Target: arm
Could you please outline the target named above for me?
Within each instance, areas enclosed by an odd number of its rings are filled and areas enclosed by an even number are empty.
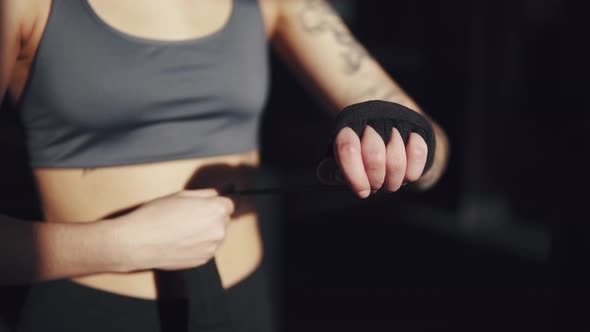
[[[198,190],[184,190],[155,199],[125,211],[123,215],[92,222],[66,223],[27,222],[0,215],[0,284],[39,281],[63,278],[68,278],[96,273],[127,272],[151,269],[176,270],[197,267],[210,260],[225,237],[225,232],[235,208],[232,199],[225,197],[220,197],[217,189],[202,189]]]
[[[414,181],[414,187],[422,191],[433,186],[443,174],[448,158],[449,146],[447,137],[443,129],[420,108],[417,104],[393,79],[353,36],[336,12],[323,0],[293,0],[281,2],[277,31],[273,43],[278,54],[294,69],[294,73],[316,94],[324,105],[335,113],[347,106],[359,102],[376,99],[395,102],[406,106],[427,117],[433,125],[437,142],[433,166],[429,171]],[[411,137],[408,143],[407,167],[413,158],[411,146],[419,146],[419,139]],[[352,185],[359,191],[368,185],[369,180]],[[344,133],[343,138],[351,140],[355,138]],[[419,167],[415,167],[414,173],[421,174]]]
[[[56,279],[110,271],[120,271],[123,264],[122,259],[116,255],[121,247],[116,240],[112,225],[107,221],[87,223],[60,223],[28,222],[12,218],[4,215],[0,215],[0,285],[7,284]]]
[[[83,224],[71,224],[27,222],[0,214],[0,284],[52,279],[75,276],[83,274],[117,270],[120,266],[115,253],[117,246],[113,240],[106,222]],[[30,24],[25,24],[26,13],[30,10],[28,2],[20,0],[0,0],[0,99],[3,99],[8,88],[11,75],[21,51],[21,46],[26,44]]]

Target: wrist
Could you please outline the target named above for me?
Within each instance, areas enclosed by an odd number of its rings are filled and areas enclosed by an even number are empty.
[[[81,223],[41,222],[34,225],[34,232],[33,237],[38,257],[35,269],[35,279],[45,280],[76,277],[84,275],[108,272],[114,267],[109,256],[105,250],[103,241],[108,240],[104,233],[104,229],[99,222]]]
[[[101,243],[100,243],[102,262],[101,261],[102,268],[109,272],[122,273],[130,272],[139,269],[132,254],[131,241],[129,236],[126,236],[124,220],[118,218],[101,220],[95,223],[93,231]]]
[[[446,169],[448,162],[450,149],[449,148],[449,144],[447,136],[438,124],[431,120],[431,121],[435,135],[436,147],[435,149],[434,160],[430,169],[425,173],[415,182],[409,184],[410,188],[417,191],[425,191],[431,188],[440,180]]]

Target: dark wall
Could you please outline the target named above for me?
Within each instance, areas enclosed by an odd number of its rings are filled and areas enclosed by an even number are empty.
[[[583,177],[581,153],[588,124],[584,98],[587,52],[579,51],[584,35],[583,5],[560,0],[528,1],[437,1],[332,1],[337,5],[346,2],[343,12],[354,33],[413,98],[446,129],[452,145],[449,169],[434,190],[419,194],[404,194],[380,201],[361,202],[344,194],[285,195],[281,207],[283,214],[281,264],[286,330],[306,328],[352,330],[390,327],[405,331],[498,330],[558,330],[567,323],[579,324],[576,308],[571,293],[580,294],[583,277],[572,278],[586,270],[583,260],[587,257],[585,221],[574,216],[570,204]],[[312,171],[324,152],[321,146],[330,123],[278,59],[274,59],[273,92],[263,129],[265,163],[280,170],[286,184]],[[563,312],[576,312],[566,319]]]

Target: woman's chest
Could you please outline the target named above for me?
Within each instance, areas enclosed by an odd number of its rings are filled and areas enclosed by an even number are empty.
[[[135,1],[111,1],[75,0],[86,8],[88,14],[105,28],[121,36],[139,40],[170,42],[171,45],[199,39],[207,39],[218,34],[226,28],[235,14],[236,8],[245,2],[256,3],[257,5],[267,40],[274,34],[278,13],[278,4],[273,0],[181,1],[145,1],[144,6],[138,8]],[[35,10],[31,10],[26,25],[30,26],[23,42],[23,48],[13,72],[9,91],[16,101],[21,98],[32,71],[34,59],[37,54],[52,15],[56,0],[36,0]],[[65,38],[68,43],[93,37],[84,35],[83,31],[76,30],[73,38]],[[71,50],[67,47],[60,47],[60,52],[67,56]],[[213,49],[218,54],[222,54],[223,50]],[[87,61],[86,65],[90,66],[94,64]],[[193,3],[201,3],[200,8]],[[99,49],[102,45],[93,45]]]
[[[269,17],[269,7],[254,0],[234,0],[225,3],[231,6],[224,11],[222,6],[211,11],[212,15],[223,17],[223,24],[203,36],[194,36],[205,30],[195,28],[177,32],[176,37],[184,34],[183,38],[171,38],[174,34],[168,36],[144,34],[150,24],[146,23],[151,7],[136,17],[137,24],[124,27],[117,25],[108,12],[117,6],[93,8],[92,3],[81,0],[76,3],[63,0],[53,4],[35,53],[36,59],[29,64],[28,75],[16,75],[28,83],[29,93],[22,96],[25,120],[37,121],[39,117],[37,110],[32,119],[27,109],[40,109],[31,104],[43,105],[43,109],[64,120],[83,126],[102,128],[125,125],[127,121],[161,121],[163,116],[181,119],[198,109],[203,117],[217,116],[216,111],[231,112],[233,116],[255,112],[261,108],[266,96],[268,69],[267,49],[268,29],[265,17]],[[161,21],[165,22],[174,17],[175,10],[166,13]],[[182,14],[177,13],[179,20],[187,20]],[[106,0],[103,7],[112,2]],[[188,37],[189,30],[194,34]],[[160,26],[161,22],[152,25]]]

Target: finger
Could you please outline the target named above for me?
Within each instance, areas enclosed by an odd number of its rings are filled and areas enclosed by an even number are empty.
[[[426,143],[423,138],[419,135],[415,133],[411,133],[406,146],[407,164],[406,170],[405,181],[410,182],[418,180],[422,174],[424,169],[427,158],[428,148]]]
[[[386,160],[386,174],[384,186],[383,186],[385,190],[392,192],[399,190],[405,177],[407,165],[406,152],[406,148],[400,133],[396,128],[393,128],[391,137],[387,145],[386,150],[387,159]]]
[[[351,128],[347,127],[341,130],[336,137],[334,149],[336,160],[341,169],[345,179],[352,189],[359,197],[364,198],[368,197],[371,192],[370,184],[365,172],[361,151],[361,143],[359,138]]]
[[[386,170],[386,148],[382,138],[371,126],[367,126],[364,131],[361,143],[361,152],[366,173],[370,186],[373,191],[379,190],[382,186],[385,178]]]
[[[229,214],[233,213],[234,212],[236,207],[236,203],[233,201],[235,200],[228,197],[218,196],[220,197],[211,198],[217,203],[221,205],[224,209],[224,213]]]

